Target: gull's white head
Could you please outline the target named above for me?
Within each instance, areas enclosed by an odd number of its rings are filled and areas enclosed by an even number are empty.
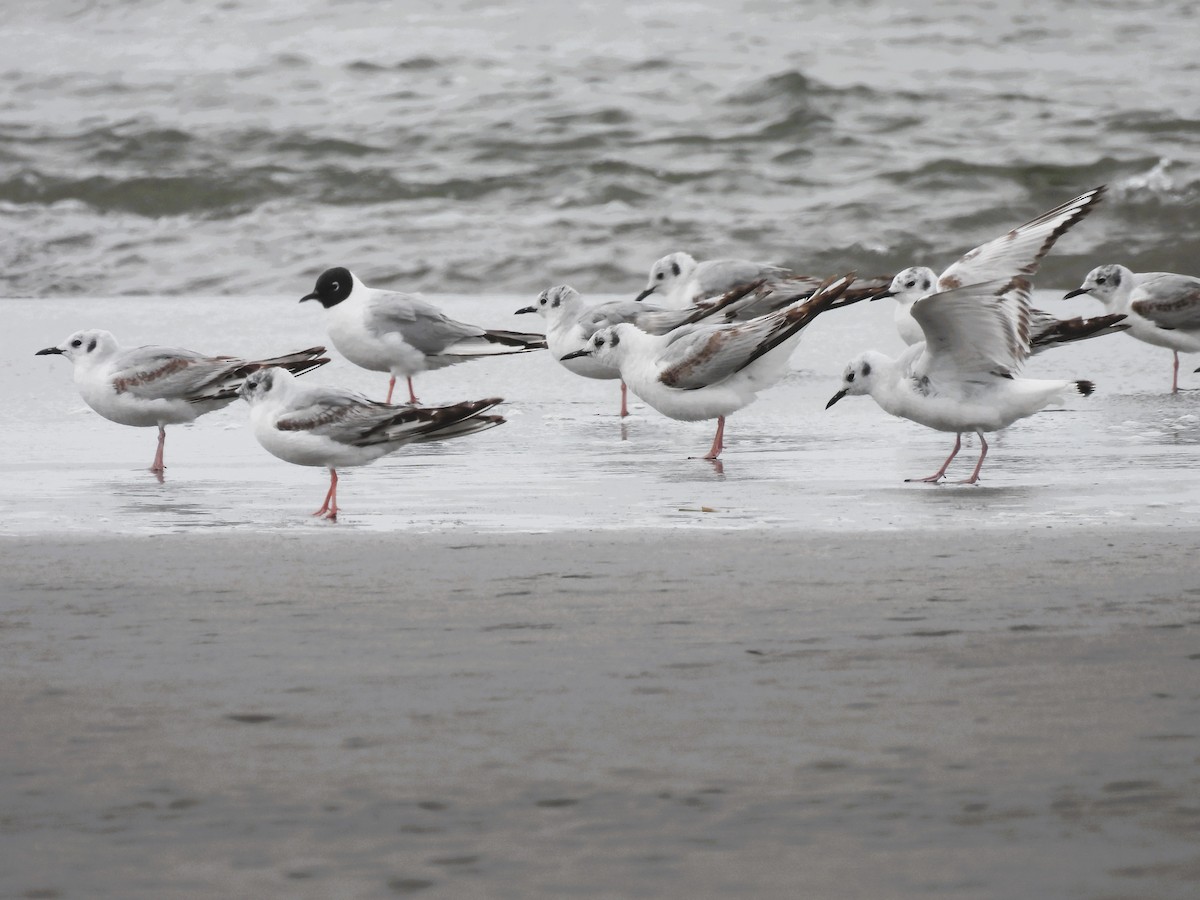
[[[566,355],[561,359],[566,360],[579,357],[589,357],[604,365],[619,369],[619,364],[627,346],[629,337],[638,330],[634,325],[623,323],[597,330],[582,349]]]
[[[652,265],[646,287],[636,299],[640,301],[654,293],[664,296],[668,295],[675,285],[685,282],[695,270],[697,263],[693,257],[684,252],[675,252],[661,258]]]
[[[74,333],[59,345],[38,351],[34,355],[63,355],[74,363],[94,364],[108,358],[120,348],[113,334],[103,330],[82,330]]]
[[[938,276],[932,269],[922,266],[913,266],[905,269],[895,275],[887,291],[876,296],[876,299],[891,296],[904,305],[910,305],[917,300],[937,291]]]
[[[295,379],[294,375],[284,368],[272,366],[255,371],[245,379],[238,391],[240,397],[252,405],[270,399],[276,399],[287,394]]]
[[[517,310],[515,314],[537,313],[549,321],[555,321],[576,309],[580,300],[580,293],[568,285],[559,285],[542,291],[534,304]]]
[[[875,381],[888,361],[883,355],[873,351],[868,351],[853,359],[846,367],[843,373],[841,389],[827,402],[826,409],[831,407],[845,396],[850,396],[870,394]]]
[[[1094,297],[1107,307],[1111,307],[1124,297],[1128,297],[1134,282],[1134,274],[1127,268],[1121,265],[1111,264],[1098,267],[1089,272],[1080,287],[1067,293],[1064,299],[1084,294]]]

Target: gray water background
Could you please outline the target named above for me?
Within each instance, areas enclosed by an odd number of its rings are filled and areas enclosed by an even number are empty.
[[[11,4],[0,28],[0,297],[293,294],[328,264],[346,264],[373,285],[455,293],[527,293],[564,280],[589,293],[635,291],[654,258],[680,248],[701,257],[750,256],[817,272],[887,272],[918,261],[942,265],[969,247],[1097,183],[1111,184],[1108,201],[1046,260],[1041,286],[1074,286],[1092,265],[1117,260],[1140,270],[1197,271],[1200,175],[1199,17],[1187,2],[849,2],[644,3],[462,0],[384,4],[362,0],[61,2]]]

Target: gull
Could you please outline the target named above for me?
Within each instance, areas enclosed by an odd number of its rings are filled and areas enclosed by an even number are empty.
[[[894,317],[900,336],[910,345],[925,341],[924,334],[911,312],[912,305],[924,296],[968,285],[1035,274],[1042,259],[1061,235],[1088,214],[1101,199],[1106,188],[1102,185],[1086,192],[991,241],[970,250],[939,275],[926,266],[909,267],[896,274],[887,290],[877,295],[876,299],[894,297],[897,302]],[[1030,334],[1033,353],[1053,344],[1111,332],[1120,320],[1109,317],[1067,320],[1061,327],[1049,313],[1033,310],[1035,322]]]
[[[1086,294],[1098,299],[1109,312],[1126,314],[1130,336],[1147,343],[1173,350],[1173,369],[1172,392],[1178,392],[1179,353],[1200,352],[1200,278],[1172,273],[1134,273],[1122,265],[1104,265],[1090,271],[1080,287],[1067,293],[1063,299]]]
[[[123,425],[158,428],[157,451],[150,469],[161,480],[164,466],[165,425],[191,422],[204,414],[230,405],[247,376],[270,366],[303,375],[329,362],[320,346],[275,358],[250,360],[229,356],[209,356],[186,349],[151,345],[123,349],[111,333],[103,330],[83,330],[70,335],[63,343],[37,351],[35,355],[63,355],[74,364],[74,380],[85,403],[103,417]]]
[[[683,326],[665,335],[650,335],[631,323],[619,324],[595,331],[586,347],[567,355],[569,359],[587,357],[617,368],[630,389],[651,407],[671,418],[687,422],[717,418],[717,430],[706,460],[716,460],[723,449],[725,417],[755,401],[757,392],[775,384],[787,371],[788,360],[806,326],[821,312],[846,303],[839,302],[854,276],[848,275],[826,281],[812,296],[776,312],[749,321],[724,324],[699,323]]]
[[[962,432],[974,431],[980,439],[981,453],[972,475],[961,483],[976,484],[988,447],[983,433],[996,431],[1034,413],[1052,402],[1061,402],[1070,390],[1088,396],[1095,389],[1091,381],[1035,380],[1016,376],[1028,353],[1029,281],[1019,279],[992,281],[930,294],[912,304],[912,314],[927,339],[911,346],[896,360],[874,350],[859,355],[845,367],[841,389],[826,403],[827,410],[845,396],[869,394],[884,411],[937,430],[957,433],[955,445],[942,467],[930,477],[906,480],[938,483],[961,448]]]
[[[620,372],[616,366],[603,363],[593,357],[572,355],[577,351],[585,348],[593,334],[600,329],[622,323],[638,324],[639,319],[663,308],[656,304],[625,300],[616,300],[590,305],[585,302],[577,290],[567,285],[559,285],[542,291],[534,304],[517,310],[515,314],[539,314],[546,320],[546,343],[553,357],[569,371],[580,376],[596,379],[620,379]],[[628,416],[626,383],[621,381],[621,396],[620,417]]]
[[[331,482],[322,507],[312,514],[336,521],[339,510],[337,503],[338,468],[365,465],[410,443],[447,439],[477,433],[504,423],[503,417],[481,414],[503,401],[499,398],[463,402],[439,407],[397,406],[373,401],[357,393],[339,388],[300,384],[287,370],[275,368],[255,372],[244,382],[239,395],[249,403],[254,436],[266,450],[280,459],[299,465],[328,467]]]
[[[300,302],[316,299],[328,312],[328,332],[333,345],[351,362],[365,369],[391,373],[386,403],[391,401],[397,377],[405,377],[411,403],[418,403],[411,381],[414,374],[482,357],[526,352],[547,347],[543,335],[489,329],[453,320],[433,304],[417,296],[367,287],[348,268],[336,267],[324,271],[317,280],[314,291],[302,297]]]
[[[769,264],[739,259],[721,259],[698,262],[687,252],[673,252],[656,261],[651,267],[646,288],[635,298],[638,302],[653,294],[665,307],[679,309],[693,305],[696,301],[723,295],[744,285],[774,277],[784,277],[791,274],[787,269]]]

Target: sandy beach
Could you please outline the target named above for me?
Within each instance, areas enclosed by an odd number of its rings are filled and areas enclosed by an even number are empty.
[[[909,535],[712,532],[565,533],[541,535],[219,534],[2,540],[1,775],[5,897],[730,897],[1190,898],[1200,881],[1200,573],[1194,552],[1200,529],[1088,529]]]

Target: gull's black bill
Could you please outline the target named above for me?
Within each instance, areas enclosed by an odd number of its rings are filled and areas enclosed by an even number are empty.
[[[825,407],[827,410],[848,394],[846,390],[841,390],[832,397],[828,402]]]
[[[57,347],[49,347],[35,352],[35,355],[60,355],[64,353],[64,351]]]
[[[643,300],[650,295],[655,292],[655,287],[649,287],[637,295],[634,302],[639,302]]]
[[[894,297],[895,293],[889,289],[873,296],[869,298],[871,302],[872,301],[887,298]]]
[[[1090,293],[1090,289],[1078,288],[1068,292],[1064,295],[1063,299],[1067,299],[1084,294]]]
[[[528,306],[520,309],[516,310],[514,314],[516,315],[532,313],[536,313],[537,311],[536,307],[532,306]]]
[[[317,292],[312,292],[300,298],[299,302],[303,303],[310,300],[318,300],[319,298]]]
[[[567,354],[560,358],[560,361],[565,361],[570,359],[582,357],[591,355],[591,351],[590,348],[585,348]]]

